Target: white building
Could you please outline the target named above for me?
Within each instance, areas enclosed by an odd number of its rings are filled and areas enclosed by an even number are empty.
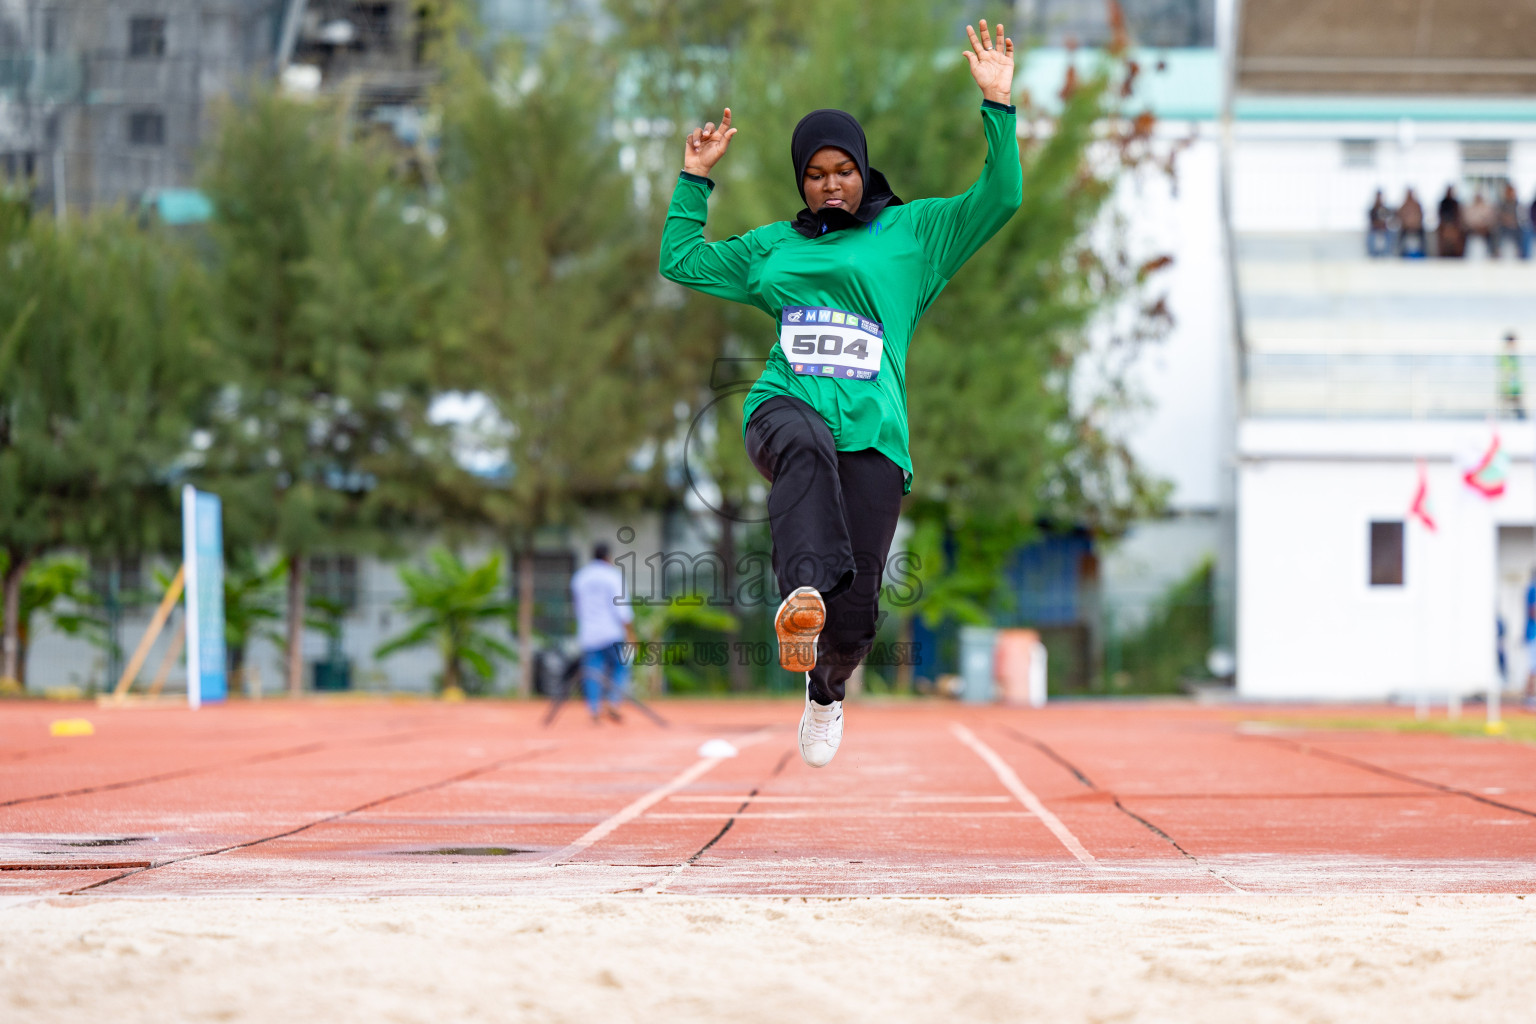
[[[1141,69],[1134,97],[1126,102],[1127,114],[1149,108],[1156,116],[1155,145],[1162,154],[1177,149],[1174,176],[1152,166],[1122,177],[1112,206],[1128,233],[1126,243],[1136,261],[1170,255],[1172,264],[1150,280],[1147,293],[1135,301],[1163,296],[1174,320],[1167,336],[1142,346],[1130,370],[1129,383],[1147,403],[1118,425],[1141,467],[1171,485],[1165,517],[1140,521],[1102,552],[1099,580],[1106,630],[1135,631],[1158,600],[1205,561],[1218,563],[1218,600],[1230,605],[1232,490],[1229,472],[1235,415],[1233,322],[1220,184],[1221,59],[1212,47],[1138,47],[1133,57]],[[1052,110],[1068,65],[1085,77],[1103,60],[1099,51],[1038,48],[1025,54],[1021,86],[1034,101]],[[1218,614],[1216,643],[1230,645],[1230,614]],[[1092,8],[1102,21],[1103,7]]]
[[[1350,0],[1309,11],[1275,0],[1246,0],[1239,13],[1229,131],[1229,210],[1238,285],[1242,414],[1237,434],[1239,691],[1251,698],[1382,699],[1397,695],[1483,691],[1497,680],[1496,619],[1505,624],[1511,683],[1525,677],[1523,589],[1531,574],[1536,503],[1532,425],[1502,403],[1498,355],[1510,330],[1521,338],[1525,395],[1531,396],[1530,354],[1536,344],[1536,263],[1516,260],[1511,246],[1496,263],[1476,241],[1465,259],[1368,259],[1365,213],[1379,187],[1393,206],[1413,187],[1432,235],[1439,197],[1452,185],[1464,200],[1507,179],[1515,184],[1527,213],[1536,189],[1536,26],[1529,17],[1509,22],[1496,4],[1425,5],[1412,32],[1386,22],[1379,5]],[[1506,494],[1486,500],[1461,479],[1497,435],[1509,463]],[[1410,513],[1423,467],[1434,530]]]

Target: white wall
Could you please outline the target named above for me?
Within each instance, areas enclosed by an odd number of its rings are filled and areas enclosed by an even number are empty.
[[[1144,348],[1131,377],[1149,400],[1149,408],[1131,417],[1130,448],[1148,470],[1173,483],[1172,508],[1213,510],[1221,501],[1220,471],[1231,428],[1231,318],[1219,202],[1219,155],[1212,124],[1182,124],[1165,129],[1184,137],[1191,131],[1199,132],[1196,143],[1178,155],[1176,185],[1161,174],[1149,172],[1122,182],[1116,202],[1128,220],[1132,244],[1139,254],[1169,253],[1175,259],[1171,268],[1151,280],[1151,295],[1166,291],[1175,323],[1167,338]]]
[[[1244,697],[1272,699],[1377,699],[1420,691],[1468,693],[1485,690],[1496,678],[1495,617],[1498,592],[1498,526],[1530,524],[1536,509],[1531,453],[1535,439],[1527,426],[1505,426],[1504,443],[1512,458],[1507,496],[1491,503],[1475,495],[1459,479],[1465,459],[1488,442],[1489,427],[1477,424],[1247,421],[1240,434],[1239,513],[1238,686]],[[1425,459],[1437,531],[1407,521],[1404,587],[1371,587],[1368,578],[1369,524],[1372,520],[1405,520],[1417,483],[1417,458]]]

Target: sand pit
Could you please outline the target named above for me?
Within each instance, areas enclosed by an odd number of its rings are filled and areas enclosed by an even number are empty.
[[[75,899],[22,902],[0,912],[0,1015],[10,1022],[317,1021],[743,1022],[828,1021],[1215,1021],[1526,1021],[1536,1000],[1536,901],[1514,896],[1069,896],[940,899],[513,898]]]

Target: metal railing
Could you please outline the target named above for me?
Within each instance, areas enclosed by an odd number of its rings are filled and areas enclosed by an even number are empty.
[[[1370,354],[1250,353],[1247,360],[1246,413],[1253,417],[1460,419],[1508,418],[1523,414],[1536,357],[1516,357],[1514,373],[1494,354]]]

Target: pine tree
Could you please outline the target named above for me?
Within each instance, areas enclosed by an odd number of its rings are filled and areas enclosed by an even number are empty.
[[[587,38],[560,34],[539,55],[528,55],[512,40],[482,52],[450,47],[445,56],[446,82],[442,97],[444,203],[453,291],[441,337],[444,383],[488,399],[496,426],[481,442],[504,455],[504,474],[484,495],[481,516],[509,536],[519,562],[518,624],[521,689],[530,692],[533,643],[533,549],[539,530],[569,521],[580,506],[643,484],[642,454],[653,439],[675,428],[675,346],[648,316],[656,288],[654,242],[636,205],[634,176],[624,170],[612,120],[616,66]]]
[[[8,263],[0,280],[0,552],[4,552],[4,651],[0,679],[20,677],[21,582],[38,559],[65,547],[122,555],[176,549],[180,533],[174,479],[188,452],[192,416],[206,394],[206,366],[211,352],[200,329],[202,307],[196,277],[182,251],[119,213],[99,213],[63,224],[29,216],[21,204],[0,203],[0,249]]]
[[[307,555],[323,548],[375,549],[387,546],[401,528],[429,520],[439,511],[454,471],[426,417],[432,399],[430,330],[442,284],[437,239],[384,142],[359,136],[343,110],[259,91],[224,109],[203,170],[203,185],[213,202],[214,282],[225,385],[208,423],[211,440],[196,473],[204,485],[223,494],[231,543],[273,542],[287,562],[287,684],[292,693],[302,689],[301,639],[305,623]]]

